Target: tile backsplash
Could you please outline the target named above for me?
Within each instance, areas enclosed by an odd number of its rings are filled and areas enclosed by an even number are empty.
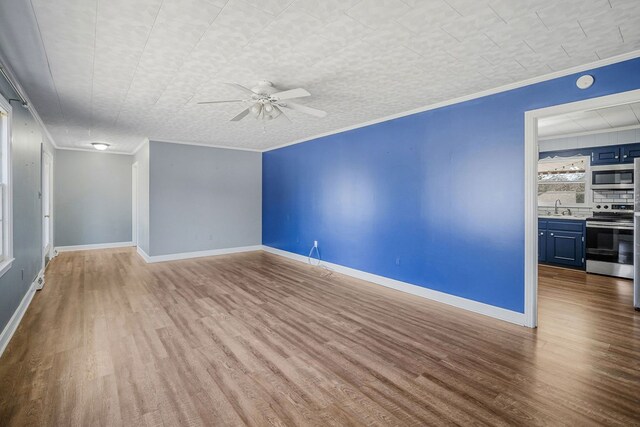
[[[625,203],[630,204],[634,202],[633,198],[634,190],[593,190],[593,205],[600,204]],[[584,216],[586,217],[591,215],[592,211],[591,207],[570,207],[573,216]],[[554,207],[538,207],[538,216],[545,216],[554,211]],[[567,209],[560,204],[559,211],[561,212]]]
[[[633,190],[593,190],[593,203],[633,203]]]

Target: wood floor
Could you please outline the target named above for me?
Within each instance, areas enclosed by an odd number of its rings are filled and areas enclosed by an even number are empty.
[[[466,312],[261,252],[146,265],[130,248],[110,250],[62,253],[48,266],[45,290],[38,292],[0,362],[0,425],[54,426],[141,425],[151,426],[248,425],[628,425],[640,424],[640,314],[631,309],[631,282],[548,267],[540,267],[539,330],[532,330]]]

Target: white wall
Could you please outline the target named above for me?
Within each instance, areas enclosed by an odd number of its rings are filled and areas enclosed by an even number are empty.
[[[578,136],[558,138],[539,141],[539,152],[562,150],[586,147],[590,147],[616,145],[634,143],[640,142],[640,129],[629,130]]]

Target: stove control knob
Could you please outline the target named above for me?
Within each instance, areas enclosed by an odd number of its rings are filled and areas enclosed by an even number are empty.
[[[601,205],[596,205],[596,208],[599,209],[601,208]]]
[[[610,207],[608,205],[604,205],[604,209],[608,209]]]

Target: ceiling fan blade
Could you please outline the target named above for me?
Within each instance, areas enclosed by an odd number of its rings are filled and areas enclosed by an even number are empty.
[[[279,117],[280,115],[282,116],[288,120],[290,123],[291,121],[291,120],[288,116],[288,115],[284,113],[284,112],[281,108],[276,105],[274,105],[274,109],[279,112]]]
[[[256,107],[257,107],[257,111],[253,111],[257,120],[261,119],[264,112],[263,104],[257,103],[251,108]]]
[[[271,97],[280,100],[290,99],[311,96],[311,94],[304,89],[300,88],[295,88],[297,89],[293,89],[275,93],[272,94]]]
[[[287,108],[294,110],[311,115],[316,117],[320,117],[320,118],[324,117],[328,114],[324,111],[299,104],[290,102],[286,102],[288,103],[278,104],[280,107]]]
[[[244,102],[244,100],[223,100],[219,101],[209,101],[199,102],[196,104],[210,104],[227,103]]]
[[[229,120],[232,121],[239,121],[249,114],[250,111],[252,107],[248,107],[248,108],[244,110],[240,113],[231,119]]]
[[[252,91],[252,90],[241,85],[236,83],[225,83],[228,85],[239,89],[243,91],[252,95],[256,95],[256,93]]]

